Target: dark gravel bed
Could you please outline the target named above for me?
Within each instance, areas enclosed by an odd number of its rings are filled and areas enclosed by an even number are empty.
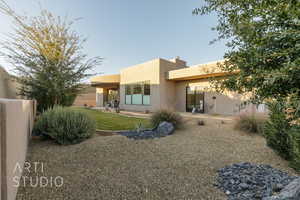
[[[144,139],[152,139],[162,137],[162,136],[158,134],[154,131],[150,130],[138,131],[133,130],[131,131],[126,131],[118,132],[118,134],[125,136],[131,139],[137,139],[135,140]]]
[[[223,168],[218,171],[218,175],[217,182],[216,186],[224,191],[227,195],[230,200],[255,200],[260,199],[271,196],[276,193],[280,192],[284,187],[297,178],[297,176],[290,176],[286,173],[274,168],[269,165],[257,165],[249,163],[238,163]]]
[[[138,130],[134,130],[124,131],[118,132],[118,134],[128,137],[128,138],[137,140],[144,139],[151,139],[164,137],[170,135],[174,132],[175,128],[171,123],[165,122],[161,122],[158,126],[158,127],[151,129]]]

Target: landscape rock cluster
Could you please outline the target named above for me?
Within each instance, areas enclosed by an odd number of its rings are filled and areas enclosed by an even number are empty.
[[[122,131],[118,133],[129,138],[138,140],[139,139],[150,139],[164,137],[169,135],[173,133],[175,129],[174,125],[172,123],[166,122],[164,121],[159,124],[158,127],[157,127],[153,129],[137,130],[127,131]]]
[[[294,181],[298,180],[296,176],[289,176],[288,174],[277,169],[275,169],[268,165],[257,165],[249,163],[238,163],[223,168],[218,171],[218,175],[217,182],[216,186],[224,191],[228,197],[229,200],[254,200],[261,199],[272,200],[276,198],[270,197],[277,194],[286,189],[285,187]],[[282,198],[275,200],[283,200]],[[288,200],[293,200],[292,198]]]

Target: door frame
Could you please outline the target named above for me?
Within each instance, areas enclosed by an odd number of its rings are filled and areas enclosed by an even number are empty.
[[[198,113],[204,113],[205,111],[205,92],[203,91],[204,92],[199,92],[199,89],[198,92],[196,88],[193,92],[194,94],[193,105],[195,108],[196,104],[196,100],[195,95],[200,94],[202,94],[203,98],[202,101],[203,99],[203,109],[200,111],[195,111]],[[185,92],[186,94],[186,106],[185,104],[186,108],[186,112],[192,112],[192,110],[188,109],[188,99],[187,101],[188,95],[188,89],[190,89],[190,86],[186,86]]]

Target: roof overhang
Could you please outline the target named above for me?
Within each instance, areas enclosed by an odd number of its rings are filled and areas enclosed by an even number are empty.
[[[171,77],[167,77],[167,80],[176,81],[194,80],[201,79],[205,79],[217,77],[223,77],[228,76],[234,74],[232,73],[218,72],[220,73],[201,74],[197,74],[188,76],[181,76]]]
[[[97,76],[90,79],[91,83],[91,85],[95,87],[108,88],[118,88],[120,84],[120,75],[118,74],[114,74],[116,75],[111,75]]]
[[[222,71],[218,65],[223,63],[225,61],[218,61],[210,63],[204,64],[203,64],[185,68],[176,70],[172,70],[166,73],[166,80],[177,81],[193,80],[198,79],[205,79],[209,78],[226,76],[231,75],[236,73],[230,73]]]

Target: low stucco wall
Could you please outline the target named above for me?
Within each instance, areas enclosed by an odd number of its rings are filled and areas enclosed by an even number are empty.
[[[0,68],[0,98],[5,98],[16,99],[17,97],[17,83],[14,81],[13,81],[11,76],[1,67]]]
[[[0,144],[1,162],[1,168],[0,172],[1,182],[1,189],[0,200],[14,200],[16,196],[17,190],[18,188],[15,186],[14,177],[20,177],[22,173],[18,170],[14,171],[16,165],[23,166],[26,157],[27,147],[34,121],[35,111],[35,102],[30,100],[20,100],[4,99],[0,99],[0,134],[1,140]]]
[[[85,106],[83,105],[92,106],[96,106],[96,88],[91,86],[86,88],[76,97],[76,98],[73,104],[75,106]]]

